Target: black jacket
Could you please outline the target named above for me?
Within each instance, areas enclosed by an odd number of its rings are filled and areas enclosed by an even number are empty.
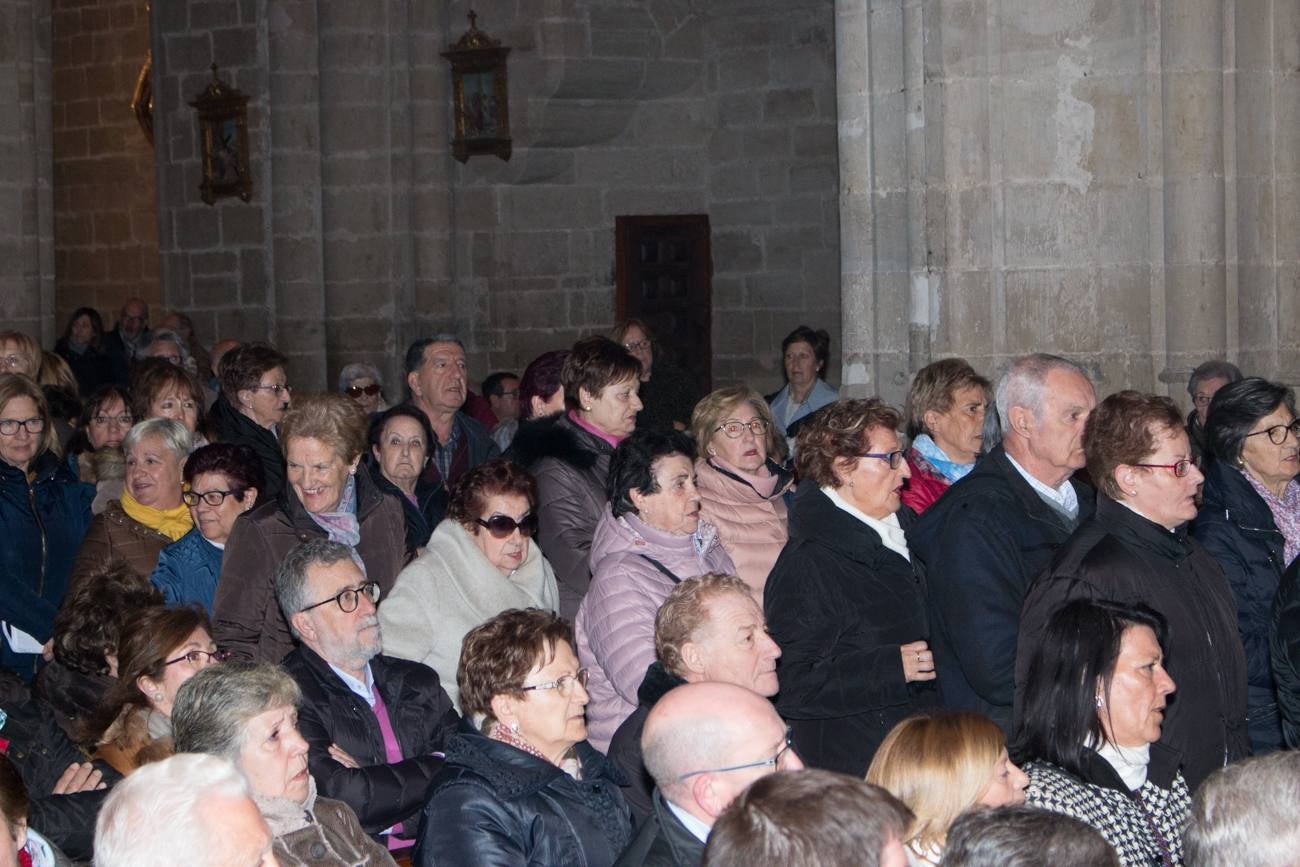
[[[476,732],[465,723],[447,747],[447,765],[435,776],[423,815],[413,863],[419,867],[478,865],[525,865],[537,867],[610,867],[631,839],[631,822],[619,788],[620,776],[599,752],[584,741],[575,746],[583,769],[583,780],[575,780],[555,765]]]
[[[1284,537],[1277,529],[1270,510],[1241,472],[1226,462],[1216,461],[1206,468],[1202,506],[1190,529],[1191,534],[1219,564],[1232,590],[1237,609],[1238,630],[1245,650],[1248,675],[1248,708],[1254,734],[1256,726],[1268,720],[1271,737],[1264,741],[1256,739],[1255,746],[1277,748],[1280,744],[1280,734],[1277,730],[1276,693],[1269,656],[1269,635],[1274,605],[1284,568]]]
[[[252,448],[260,460],[265,480],[265,489],[258,491],[258,502],[263,503],[276,499],[284,488],[286,477],[285,463],[279,442],[272,432],[249,418],[229,403],[225,395],[220,394],[209,411],[208,422],[217,442],[244,444]]]
[[[80,395],[87,397],[101,386],[110,384],[125,388],[128,383],[128,366],[121,353],[111,353],[103,349],[97,350],[89,346],[81,353],[73,352],[66,338],[60,338],[56,344],[54,351],[67,362],[77,382]]]
[[[436,673],[425,665],[380,655],[370,661],[375,687],[382,698],[405,760],[392,765],[388,762],[379,725],[372,709],[344,683],[321,657],[305,645],[300,645],[281,663],[302,689],[298,726],[309,747],[309,767],[322,796],[346,802],[356,813],[365,831],[374,836],[400,821],[405,823],[404,835],[413,839],[430,781],[444,763],[439,753],[459,725],[459,718]],[[329,756],[329,745],[336,744],[360,763],[359,769],[349,769]]]
[[[632,812],[634,822],[639,825],[653,812],[651,794],[656,785],[644,766],[640,740],[648,713],[664,694],[676,687],[687,683],[684,679],[670,672],[656,660],[649,667],[638,689],[638,706],[616,731],[611,740],[607,754],[609,759],[619,770],[628,783],[623,788],[624,797]]]
[[[1169,624],[1165,665],[1177,688],[1169,698],[1160,741],[1183,755],[1184,772],[1193,790],[1212,770],[1250,754],[1246,723],[1246,667],[1231,590],[1216,562],[1182,528],[1172,533],[1105,496],[1099,498],[1097,514],[1075,532],[1044,574],[1035,581],[1024,606],[1017,662],[1017,683],[1022,683],[1039,637],[1053,611],[1072,599],[1087,598],[1146,604],[1161,613]]]
[[[635,838],[616,863],[615,867],[697,867],[702,861],[705,845],[694,836],[668,807],[662,795],[655,789],[653,793],[652,810],[647,821],[642,824]]]
[[[806,764],[862,777],[880,743],[895,723],[934,701],[933,684],[909,684],[904,677],[900,645],[928,638],[924,581],[911,562],[886,547],[875,530],[836,506],[814,483],[800,485],[790,512],[790,537],[767,580],[764,602],[769,631],[783,653],[778,663],[781,687],[775,704],[782,717],[790,722],[799,754]],[[897,514],[905,530],[916,518],[905,506]]]
[[[87,761],[87,757],[68,739],[50,710],[38,702],[12,695],[0,696],[0,708],[7,717],[0,735],[9,745],[0,750],[14,765],[21,776],[30,798],[28,823],[74,859],[89,860],[92,852],[95,820],[99,809],[108,793],[108,789],[61,795],[52,794],[55,784],[71,763]],[[103,761],[95,763],[109,786],[121,779],[120,775]]]
[[[1298,557],[1284,574],[1274,609],[1270,632],[1271,659],[1286,746],[1292,749],[1300,749],[1300,557]]]
[[[449,500],[447,486],[440,480],[418,479],[415,488],[416,503],[412,503],[400,489],[383,475],[380,467],[372,454],[367,454],[363,462],[376,486],[382,491],[389,494],[402,504],[405,527],[406,550],[412,554],[427,545],[433,531],[445,516]]]
[[[926,567],[931,638],[941,698],[945,707],[982,713],[996,721],[1011,737],[1015,684],[1015,658],[1021,608],[1030,585],[1073,531],[1035,492],[1010,462],[1002,445],[994,447],[965,478],[952,485],[908,532],[909,549]],[[1090,516],[1095,505],[1092,488],[1072,480],[1079,503],[1079,523]]]

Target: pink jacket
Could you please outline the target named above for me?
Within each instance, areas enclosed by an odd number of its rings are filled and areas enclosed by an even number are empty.
[[[767,577],[788,538],[788,521],[786,504],[782,495],[791,485],[791,478],[782,472],[771,495],[765,498],[741,477],[709,461],[697,460],[696,465],[696,485],[701,498],[701,517],[716,526],[721,543],[734,563],[738,574],[753,590],[760,603]]]
[[[607,507],[594,535],[591,554],[592,581],[576,617],[575,628],[578,654],[581,664],[589,669],[588,740],[604,753],[616,729],[637,706],[637,690],[649,665],[655,661],[654,624],[656,612],[676,583],[646,558],[656,561],[681,581],[708,572],[735,573],[732,561],[718,541],[716,528],[702,520],[694,536],[675,535],[649,526],[631,513],[615,519]]]

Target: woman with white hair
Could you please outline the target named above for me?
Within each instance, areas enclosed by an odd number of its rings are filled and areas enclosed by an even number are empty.
[[[339,391],[351,397],[368,415],[386,410],[388,405],[383,393],[383,379],[376,366],[364,362],[357,362],[346,365],[341,371],[338,379]]]

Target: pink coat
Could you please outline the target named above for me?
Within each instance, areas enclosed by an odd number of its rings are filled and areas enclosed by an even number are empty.
[[[777,482],[771,496],[765,497],[741,477],[709,461],[697,460],[696,465],[696,485],[701,497],[701,517],[716,526],[721,543],[734,563],[738,574],[754,591],[760,603],[767,577],[788,538],[788,515],[783,493],[791,487],[791,478],[783,473]]]
[[[591,554],[592,582],[577,614],[575,626],[578,656],[582,665],[589,669],[588,740],[604,753],[616,729],[637,706],[637,691],[649,665],[655,661],[654,620],[659,607],[677,583],[645,558],[653,558],[680,581],[709,572],[735,573],[732,561],[718,541],[716,528],[702,520],[694,536],[675,535],[649,526],[631,513],[615,519],[607,507],[594,535]]]

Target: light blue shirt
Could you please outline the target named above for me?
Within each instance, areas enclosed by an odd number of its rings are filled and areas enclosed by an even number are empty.
[[[711,826],[707,825],[699,819],[665,798],[664,800],[670,810],[689,832],[702,843],[707,843],[708,838],[711,831]]]
[[[373,711],[375,705],[374,686],[373,676],[370,664],[367,662],[364,670],[365,682],[360,681],[327,661],[330,668],[355,694],[365,700]]]

